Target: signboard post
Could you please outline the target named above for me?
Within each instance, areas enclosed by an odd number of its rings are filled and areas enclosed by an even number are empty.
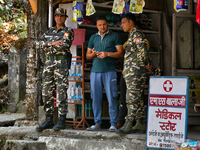
[[[148,112],[147,135],[147,142],[146,140],[147,149],[149,148],[160,149],[158,148],[167,149],[173,149],[175,142],[181,143],[184,142],[187,136],[188,105],[189,83],[189,77],[159,77],[155,76],[150,78],[150,82],[148,102]]]

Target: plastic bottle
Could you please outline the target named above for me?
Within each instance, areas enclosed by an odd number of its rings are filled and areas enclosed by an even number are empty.
[[[79,77],[79,72],[80,68],[79,70],[79,64],[76,64],[76,77]],[[76,78],[76,80],[79,80],[79,78]]]
[[[80,105],[80,117],[82,117],[82,105]]]
[[[70,72],[70,76],[75,76],[76,72],[76,64],[72,62]],[[72,80],[74,80],[74,78],[69,78]]]
[[[77,99],[78,95],[78,92],[77,94],[78,89],[76,85],[74,85],[74,99]]]
[[[78,64],[76,62],[75,64],[75,71],[74,76],[78,76],[78,72],[77,68]]]
[[[80,105],[77,105],[77,116],[80,117]]]
[[[88,100],[88,117],[92,117],[92,101],[90,100]]]
[[[75,90],[74,88],[75,92],[75,99],[79,99],[78,96],[79,98],[78,88],[75,84]]]
[[[75,86],[73,84],[70,89],[70,99],[74,99],[75,97]]]
[[[81,63],[77,64],[77,68],[76,66],[77,70],[77,75],[78,77],[82,77],[82,64]],[[81,80],[81,78],[77,78],[77,80]]]
[[[78,85],[77,92],[78,90],[77,94],[78,92],[78,99],[82,99],[83,98],[82,93],[82,89],[80,85]]]
[[[85,117],[88,117],[88,100],[85,100]]]

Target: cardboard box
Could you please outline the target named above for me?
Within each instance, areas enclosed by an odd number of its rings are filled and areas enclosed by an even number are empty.
[[[165,0],[145,0],[145,4],[144,9],[157,10],[163,11],[164,10],[164,6]]]

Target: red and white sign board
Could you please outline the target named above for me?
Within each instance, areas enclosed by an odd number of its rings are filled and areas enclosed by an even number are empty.
[[[147,139],[146,144],[148,149],[149,148],[160,149],[158,148],[167,149],[174,149],[174,143],[176,142],[180,143],[184,142],[187,136],[187,127],[188,109],[188,105],[189,83],[189,77],[151,77],[150,80],[149,94],[148,103],[148,112],[147,135]]]

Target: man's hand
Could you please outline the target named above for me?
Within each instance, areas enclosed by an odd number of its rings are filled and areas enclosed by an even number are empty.
[[[94,47],[92,50],[92,55],[98,55],[98,52],[94,50]]]
[[[50,44],[53,46],[57,45],[55,46],[59,46],[63,44],[63,41],[61,40],[53,42]]]
[[[103,51],[103,52],[98,53],[97,56],[97,57],[102,59],[106,57],[108,57],[108,53]]]

